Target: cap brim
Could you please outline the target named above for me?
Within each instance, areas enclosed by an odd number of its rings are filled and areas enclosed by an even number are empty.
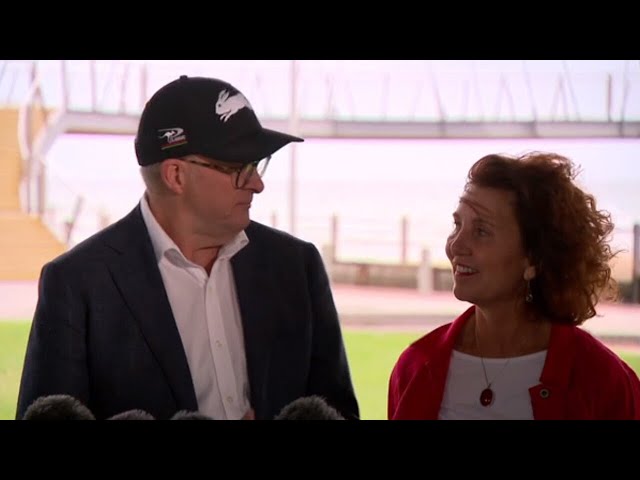
[[[219,151],[210,153],[212,157],[219,161],[245,163],[249,163],[260,160],[273,154],[288,144],[294,142],[303,142],[304,139],[289,134],[269,129],[263,128],[255,134],[237,139],[221,148]]]

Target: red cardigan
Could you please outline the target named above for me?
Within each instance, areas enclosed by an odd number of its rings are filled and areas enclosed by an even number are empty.
[[[612,351],[586,331],[576,326],[553,324],[546,358],[539,384],[529,389],[535,419],[640,419],[640,381],[632,369]],[[404,420],[413,419],[432,420],[437,419],[442,401],[450,360],[456,339],[466,321],[474,314],[473,305],[453,322],[437,328],[408,346],[400,356],[391,374],[388,395],[388,418],[392,420]]]

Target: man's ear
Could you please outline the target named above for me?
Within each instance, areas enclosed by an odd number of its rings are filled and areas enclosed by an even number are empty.
[[[179,159],[170,158],[163,161],[160,167],[160,173],[163,183],[172,191],[176,193],[180,193],[184,190],[185,174],[183,163]]]

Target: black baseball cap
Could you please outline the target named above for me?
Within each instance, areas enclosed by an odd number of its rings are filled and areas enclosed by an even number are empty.
[[[193,154],[201,154],[219,161],[245,164],[265,158],[291,142],[303,142],[302,138],[262,127],[251,105],[244,95],[229,83],[215,78],[191,77],[184,75],[159,89],[147,102],[141,116],[135,141],[135,149],[138,163],[144,167],[167,159]]]

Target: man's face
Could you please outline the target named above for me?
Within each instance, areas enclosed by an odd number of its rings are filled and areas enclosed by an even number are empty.
[[[194,160],[199,163],[187,163],[188,169],[184,195],[185,204],[194,217],[195,233],[208,236],[233,236],[247,227],[250,221],[249,212],[254,195],[264,191],[264,184],[259,175],[254,172],[242,188],[236,188],[236,178],[242,165],[238,164],[218,162],[213,159],[199,155],[189,156],[187,160]],[[211,168],[201,164],[213,165],[219,169]]]

